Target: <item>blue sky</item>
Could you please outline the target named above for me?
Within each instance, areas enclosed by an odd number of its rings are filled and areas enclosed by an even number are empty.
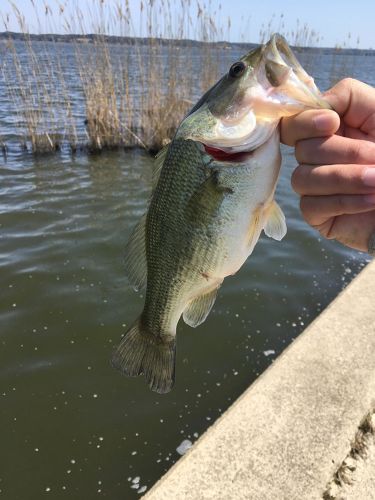
[[[294,31],[306,23],[310,30],[315,30],[319,35],[319,40],[314,36],[314,45],[327,46],[341,45],[364,48],[375,48],[374,24],[375,14],[375,0],[352,0],[330,1],[316,0],[312,1],[270,0],[257,1],[245,0],[222,0],[219,11],[219,1],[211,0],[212,12],[216,11],[215,20],[223,26],[227,26],[227,17],[231,17],[231,28],[228,36],[232,42],[241,40],[258,42],[262,26],[268,28],[268,24],[271,20],[270,31],[281,31],[285,34]],[[86,21],[91,18],[92,11],[99,12],[97,5],[101,0],[34,0],[42,22],[38,25],[35,16],[35,11],[31,0],[14,0],[14,3],[24,15],[28,24],[30,31],[35,32],[55,31],[64,32],[58,13],[58,3],[66,3],[65,12],[70,16],[78,4]],[[129,0],[134,20],[134,29],[139,35],[139,23],[140,0]],[[1,0],[0,11],[4,18],[12,10],[7,0]],[[10,30],[19,31],[17,23],[12,14],[8,24]],[[113,6],[117,3],[124,5],[126,0],[103,0],[104,5]],[[51,6],[52,13],[45,17],[45,1]],[[155,14],[161,21],[164,12]],[[172,7],[175,15],[177,7]],[[227,30],[223,38],[228,38]],[[170,2],[180,5],[180,1],[174,2]],[[96,20],[101,16],[95,15]],[[145,4],[150,0],[143,0]],[[194,0],[194,12],[196,4]],[[196,14],[192,17],[196,19]]]

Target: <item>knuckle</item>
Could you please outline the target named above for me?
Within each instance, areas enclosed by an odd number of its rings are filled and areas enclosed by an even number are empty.
[[[313,226],[323,237],[326,237],[327,235],[327,225],[325,221],[324,223],[323,223]]]
[[[292,187],[295,192],[300,193],[302,190],[303,182],[304,184],[305,174],[304,169],[302,165],[299,165],[293,172],[291,178],[291,183]]]
[[[309,223],[311,222],[312,208],[311,210],[312,206],[311,198],[306,196],[302,196],[300,199],[300,209],[305,220]]]
[[[361,148],[361,163],[364,164],[370,164],[374,161],[375,155],[375,145],[373,142],[367,141],[357,141],[360,142]]]
[[[327,176],[326,182],[328,182],[332,186],[336,186],[337,189],[341,188],[346,182],[345,171],[344,172],[340,165],[336,165],[331,167]]]
[[[348,154],[349,158],[348,158],[351,163],[360,163],[363,155],[363,151],[362,142],[353,140],[348,148]]]
[[[347,77],[344,78],[334,85],[333,90],[334,88],[334,93],[337,93],[347,95],[351,95],[353,91],[354,91],[358,84],[358,81],[353,78]]]
[[[345,165],[340,164],[338,165],[331,165],[326,168],[325,185],[331,188],[331,193],[354,194],[363,189],[363,174],[366,167],[365,165],[354,164],[349,168]]]
[[[335,203],[336,207],[335,208],[335,212],[339,214],[345,213],[347,206],[347,202],[346,204],[347,199],[345,196],[341,195],[336,195],[335,199]]]
[[[298,162],[303,164],[306,156],[306,142],[303,140],[299,140],[301,141],[297,141],[295,145],[295,156]]]
[[[353,78],[349,77],[345,77],[339,82],[340,86],[346,87],[351,89],[356,86],[357,81]]]
[[[329,166],[329,170],[327,170],[324,176],[325,182],[325,183],[330,185],[331,186],[337,186],[341,184],[342,180],[342,176],[341,171],[338,165],[331,165],[333,166]]]
[[[327,239],[332,239],[335,237],[334,232],[334,226],[335,218],[331,217],[316,227],[320,234]]]
[[[354,168],[348,169],[342,172],[341,176],[341,185],[347,190],[344,192],[355,194],[359,189],[361,193],[364,186],[364,173],[367,167],[366,165],[355,165]]]

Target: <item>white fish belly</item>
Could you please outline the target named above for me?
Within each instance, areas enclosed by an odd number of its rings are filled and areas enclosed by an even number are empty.
[[[220,248],[221,257],[218,261],[215,276],[222,279],[237,272],[252,252],[258,240],[267,219],[267,210],[272,202],[280,168],[279,134],[277,130],[268,142],[256,151],[247,165],[240,167],[232,167],[240,169],[232,178],[236,180],[232,187],[233,193],[224,200],[220,213],[221,224],[220,231],[220,240],[218,244]]]

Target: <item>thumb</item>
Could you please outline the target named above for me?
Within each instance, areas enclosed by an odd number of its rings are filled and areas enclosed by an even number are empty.
[[[335,133],[338,129],[340,125],[340,119],[336,112],[329,110],[307,110],[299,114],[281,119],[280,134],[281,142],[288,145],[293,146],[300,140],[311,138],[329,136]]]

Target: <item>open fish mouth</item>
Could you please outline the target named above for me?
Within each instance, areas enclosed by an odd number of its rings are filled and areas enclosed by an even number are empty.
[[[268,42],[254,49],[232,65],[227,73],[197,103],[181,124],[178,135],[202,143],[207,148],[215,148],[228,153],[250,152],[262,145],[269,139],[277,127],[281,118],[296,114],[306,109],[331,108],[322,97],[313,79],[303,68],[294,55],[286,40],[280,34],[274,34]],[[239,156],[231,159],[241,161]]]
[[[253,66],[254,70],[248,77],[242,99],[238,104],[236,112],[228,116],[221,116],[216,125],[216,138],[208,141],[205,145],[216,147],[229,154],[252,151],[268,140],[275,130],[281,118],[296,114],[306,109],[319,108],[330,108],[329,104],[323,99],[313,79],[304,69],[296,58],[284,37],[275,33],[268,42],[241,59],[249,66]]]
[[[323,99],[313,79],[304,69],[296,58],[284,37],[278,34],[274,34],[269,41],[261,47],[259,61],[256,70],[256,76],[260,87],[253,88],[249,87],[248,94],[257,115],[265,117],[279,118],[297,113],[307,108],[330,108],[329,104]],[[257,93],[261,87],[262,91],[257,100]]]

